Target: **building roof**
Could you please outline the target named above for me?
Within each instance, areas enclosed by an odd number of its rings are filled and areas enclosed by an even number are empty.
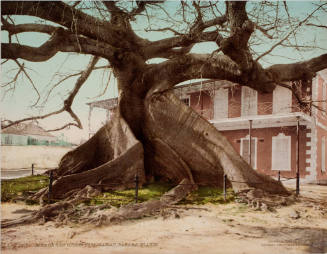
[[[55,137],[41,127],[32,122],[29,123],[21,123],[14,125],[2,130],[2,133],[10,134],[23,135],[34,135],[50,137]]]
[[[204,81],[200,81],[187,84],[180,85],[173,88],[174,92],[176,95],[183,94],[187,94],[195,92],[202,90],[202,91],[209,90],[213,90],[221,88],[229,87],[237,85],[237,84],[224,80],[206,80]],[[118,98],[110,98],[112,99],[107,99],[98,101],[94,101],[86,104],[90,106],[90,107],[94,107],[106,109],[110,110],[116,108],[118,104]]]

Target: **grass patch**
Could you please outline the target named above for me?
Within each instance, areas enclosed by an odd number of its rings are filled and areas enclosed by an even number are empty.
[[[108,203],[113,206],[120,207],[120,206],[135,202],[135,189],[127,189],[129,190],[113,191],[109,191],[102,194],[96,197],[91,200],[85,203],[95,205],[98,204],[103,204]],[[166,192],[174,186],[167,183],[153,183],[144,186],[138,190],[138,201],[141,202],[147,201],[153,199],[158,199]]]
[[[26,198],[31,192],[35,192],[49,185],[49,180],[47,176],[37,175],[39,176],[31,176],[10,180],[3,180],[1,183],[1,201],[11,201],[19,197]],[[225,202],[222,189],[213,187],[199,187],[198,190],[191,193],[183,200],[178,204],[188,204],[201,205],[209,203],[218,204],[227,203],[234,200],[234,194],[231,188],[227,190],[227,198]],[[88,201],[83,202],[86,204],[94,205],[109,204],[116,207],[120,207],[120,206],[135,202],[135,189],[129,189],[127,190],[118,190],[105,192],[98,196]],[[138,201],[142,202],[155,199],[159,199],[164,193],[171,189],[174,185],[167,183],[157,182],[146,185],[139,189],[138,194]],[[34,204],[26,199],[25,200],[27,204]]]
[[[211,187],[201,186],[195,191],[191,193],[183,200],[178,204],[188,204],[203,205],[208,203],[217,204],[230,203],[228,202],[234,201],[234,193],[232,189],[227,189],[226,200],[225,202],[224,198],[223,191],[221,188]]]
[[[227,190],[227,194],[226,201],[224,200],[223,193],[222,189],[213,187],[199,187],[199,189],[189,194],[185,199],[178,203],[181,204],[191,204],[200,205],[210,203],[217,204],[221,204],[230,202],[234,200],[234,194],[231,188]],[[108,203],[113,206],[119,207],[126,204],[135,202],[135,192],[134,188],[129,190],[115,191],[106,192],[99,196],[85,203],[94,205],[99,204],[103,204]],[[158,199],[166,192],[175,186],[167,183],[151,183],[153,184],[145,185],[143,188],[139,189],[138,198],[139,202],[147,201],[154,199]]]
[[[49,182],[48,176],[38,175],[36,176],[29,176],[15,179],[5,180],[1,180],[1,200],[2,202],[6,201],[10,201],[21,196],[23,197],[28,195],[30,191],[31,192],[35,192],[47,186],[48,186]]]

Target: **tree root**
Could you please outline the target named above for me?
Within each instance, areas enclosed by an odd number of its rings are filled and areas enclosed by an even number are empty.
[[[268,211],[275,211],[275,209],[280,207],[282,206],[286,206],[292,204],[296,201],[296,196],[294,195],[283,195],[285,196],[271,194],[260,189],[250,189],[237,193],[237,194],[236,202],[247,204],[247,205],[255,210]]]
[[[71,212],[72,209],[74,209],[75,205],[81,202],[88,200],[92,197],[99,195],[101,193],[97,190],[90,186],[86,186],[86,187],[72,195],[69,199],[52,204],[46,205],[39,210],[32,213],[32,214],[16,219],[12,220],[2,221],[1,228],[6,228],[21,225],[34,223],[39,221],[44,223],[49,220],[54,219],[61,220],[66,219],[66,216],[68,216],[67,211]]]
[[[114,208],[107,210],[103,210],[110,207],[110,205],[92,206],[81,205],[77,206],[76,205],[91,198],[99,195],[100,191],[90,186],[87,186],[83,189],[77,192],[68,199],[52,204],[47,205],[35,212],[27,216],[22,217],[18,219],[2,222],[0,227],[5,228],[38,222],[42,224],[50,220],[55,221],[56,225],[57,226],[66,224],[70,222],[77,223],[91,223],[98,226],[104,224],[114,223],[129,219],[135,219],[140,218],[158,213],[161,210],[175,204],[187,196],[192,191],[197,187],[187,179],[184,179],[181,183],[166,193],[158,200],[151,200],[143,203],[129,204],[118,209]]]

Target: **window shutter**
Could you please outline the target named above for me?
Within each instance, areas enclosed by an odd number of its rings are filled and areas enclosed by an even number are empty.
[[[287,171],[291,170],[291,138],[290,136],[286,136],[282,133],[275,137],[272,137],[272,170],[280,170]]]

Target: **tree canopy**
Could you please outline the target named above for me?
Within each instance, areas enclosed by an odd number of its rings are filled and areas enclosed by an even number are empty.
[[[45,62],[60,52],[71,52],[94,56],[85,70],[65,76],[63,80],[79,76],[74,87],[63,101],[62,107],[42,115],[27,118],[43,118],[67,111],[74,121],[58,129],[71,125],[81,128],[82,123],[72,109],[74,99],[92,71],[101,68],[111,68],[115,76],[119,76],[117,69],[134,65],[134,76],[142,72],[144,83],[157,82],[165,78],[165,83],[160,89],[169,89],[175,85],[186,80],[203,78],[224,79],[262,91],[271,91],[276,85],[286,81],[305,79],[311,79],[317,71],[325,68],[327,64],[323,36],[326,32],[325,20],[327,7],[325,2],[254,2],[188,1],[99,1],[89,2],[79,1],[71,2],[49,1],[3,1],[2,6],[2,30],[8,32],[8,41],[1,44],[3,63],[13,60],[19,67],[13,78],[3,85],[3,93],[14,89],[17,78],[21,75],[26,78],[37,96],[33,106],[40,104],[40,98],[49,96],[40,93],[39,84],[33,82],[25,61],[36,62]],[[17,36],[30,32],[46,34],[49,38],[38,47],[21,43]],[[100,58],[107,60],[108,64],[95,66]],[[276,53],[284,56],[283,60],[276,61]],[[48,90],[53,91],[61,80],[53,84]],[[24,21],[18,21],[22,16]]]

